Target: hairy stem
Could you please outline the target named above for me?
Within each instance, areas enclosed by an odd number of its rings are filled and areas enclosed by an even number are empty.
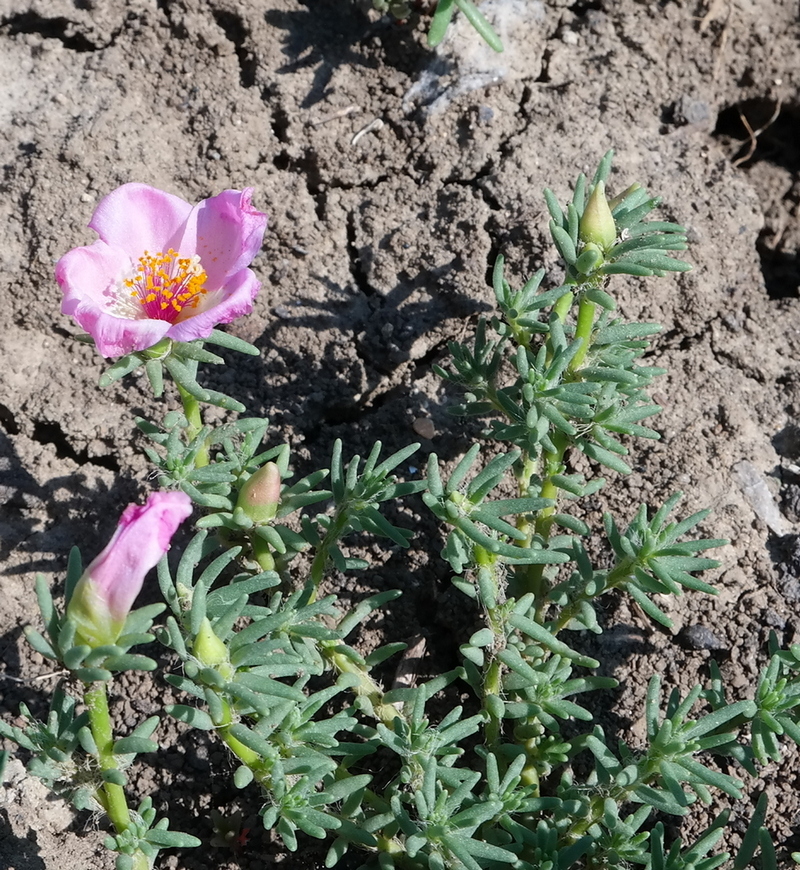
[[[554,433],[552,438],[556,450],[543,453],[541,484],[538,495],[557,502],[558,490],[552,478],[563,471],[564,455],[568,446],[567,437],[560,433]],[[529,592],[534,594],[537,621],[541,621],[546,601],[547,591],[544,573],[545,565],[519,566],[516,575],[515,595],[518,597]],[[553,522],[553,517],[557,512],[557,503],[539,511],[532,526],[527,519],[521,518],[524,525],[524,530],[529,532],[528,537],[525,541],[520,542],[520,546],[529,546],[534,534],[545,540],[549,538]],[[518,479],[520,497],[526,497],[530,488],[530,478],[526,481]]]
[[[392,704],[385,703],[383,699],[383,690],[371,676],[366,667],[360,664],[352,658],[339,651],[337,643],[321,642],[320,651],[328,661],[339,674],[347,673],[356,675],[359,682],[352,690],[356,696],[365,698],[369,703],[376,719],[391,729],[396,719],[404,718],[400,710]]]
[[[301,603],[305,604],[312,603],[316,598],[317,590],[325,574],[331,549],[342,536],[347,528],[348,520],[348,505],[346,501],[339,506],[323,539],[314,556],[309,574],[309,580],[306,586],[306,590]]]
[[[106,682],[95,682],[86,687],[84,698],[89,716],[91,732],[98,750],[98,759],[101,771],[118,770],[118,764],[113,753],[114,738],[109,711],[106,686]],[[117,833],[123,833],[132,823],[123,787],[106,781],[96,793],[97,798],[105,810]]]

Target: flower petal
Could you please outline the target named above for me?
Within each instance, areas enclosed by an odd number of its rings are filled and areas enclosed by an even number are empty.
[[[113,303],[116,287],[125,273],[131,269],[131,258],[120,248],[111,247],[104,242],[98,241],[91,245],[72,249],[59,259],[55,271],[55,276],[64,294],[62,305],[62,313],[72,315],[76,305],[88,297],[100,308],[106,308]]]
[[[206,338],[218,324],[228,323],[241,316],[251,313],[253,309],[253,301],[262,286],[251,269],[243,269],[227,280],[224,289],[208,296],[205,309],[172,325],[166,335],[175,341],[186,342],[201,338]]]
[[[192,512],[191,500],[184,492],[157,492],[150,495],[145,505],[130,504],[122,514],[116,531],[108,545],[86,570],[95,585],[104,595],[113,618],[125,620],[140,590],[145,576],[169,549],[171,539],[178,527]]]
[[[98,352],[105,358],[119,357],[137,351],[145,350],[152,347],[168,334],[170,326],[169,322],[150,319],[133,320],[117,317],[99,310],[85,301],[78,304],[75,311],[69,312],[76,320],[94,339]]]
[[[145,505],[130,504],[122,514],[116,530],[109,543],[84,572],[106,602],[112,617],[116,620],[125,619],[141,589],[146,573],[154,567],[169,548],[170,541],[178,527],[192,512],[191,499],[183,492],[157,492],[150,495]]]
[[[78,324],[94,338],[98,351],[106,358],[124,355],[131,352],[149,348],[165,336],[170,326],[169,322],[145,319],[129,319],[112,313],[119,297],[121,279],[131,268],[130,258],[125,252],[102,241],[71,250],[58,261],[56,268],[56,278],[64,294],[61,309],[64,314],[74,317]]]
[[[103,241],[126,252],[134,262],[146,251],[153,253],[168,250],[183,235],[183,227],[192,210],[192,206],[178,197],[144,184],[128,183],[114,190],[100,201],[88,226],[96,231]]]
[[[207,275],[207,287],[212,291],[222,287],[228,277],[236,274],[248,266],[261,248],[267,224],[267,216],[251,207],[252,187],[243,191],[227,190],[196,205],[187,219],[182,237],[176,247],[183,256],[199,255],[202,266]]]

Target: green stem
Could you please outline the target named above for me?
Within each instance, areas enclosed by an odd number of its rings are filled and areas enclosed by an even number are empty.
[[[556,450],[543,453],[542,459],[542,482],[539,495],[544,498],[558,500],[558,489],[552,479],[554,475],[561,473],[568,440],[562,433],[553,433],[553,439]],[[570,373],[576,373],[584,361],[590,345],[597,306],[582,294],[579,301],[575,337],[581,341],[580,347],[567,368]],[[547,592],[543,564],[520,568],[516,575],[520,594],[531,592],[535,595],[535,619],[541,623],[544,617]],[[553,522],[552,518],[558,508],[554,505],[539,512],[532,532],[545,540],[549,538]],[[568,293],[554,305],[554,312],[562,321],[566,318],[574,297],[574,293]],[[531,480],[517,479],[521,496],[526,496]]]
[[[493,696],[500,698],[502,694],[501,664],[496,658],[492,658],[485,672],[483,691],[483,708],[489,716],[485,726],[485,740],[490,750],[496,751],[500,748],[501,728],[501,721],[493,714],[490,706],[487,702],[488,697]]]
[[[87,707],[92,735],[98,750],[98,760],[102,772],[120,769],[113,753],[114,741],[105,682],[96,682],[86,686],[84,698]],[[103,807],[118,834],[123,833],[132,823],[123,787],[106,781],[101,788],[96,792],[96,796]]]
[[[553,313],[563,322],[565,321],[574,299],[574,292],[568,292],[559,299],[557,301],[553,307]]]
[[[315,554],[309,573],[309,580],[307,584],[305,593],[300,603],[304,605],[315,602],[319,585],[324,577],[331,549],[342,536],[347,528],[348,520],[348,505],[345,501],[339,506],[325,535]]]
[[[183,406],[185,415],[188,422],[187,438],[190,443],[199,433],[203,427],[199,401],[182,387],[178,384],[176,384]],[[195,467],[203,467],[209,465],[209,453],[207,445],[203,445],[198,451],[195,458]]]
[[[596,304],[588,300],[584,294],[580,299],[575,334],[575,338],[581,340],[581,345],[569,365],[568,370],[571,374],[578,371],[583,363],[591,343],[591,337],[594,324],[596,309]]]
[[[558,489],[552,478],[563,471],[564,455],[568,446],[567,438],[562,433],[554,432],[552,438],[556,450],[543,453],[542,461],[542,482],[538,495],[543,498],[547,498],[557,502],[558,496]],[[545,565],[520,566],[515,575],[517,586],[514,592],[517,596],[531,592],[535,597],[536,621],[541,621],[546,603],[547,591],[544,574]],[[532,529],[528,523],[524,530],[529,532],[528,539],[519,545],[528,547],[534,534],[546,541],[550,535],[553,523],[553,517],[557,511],[557,503],[538,512]],[[519,480],[521,497],[528,495],[529,481]]]
[[[502,664],[497,657],[498,652],[505,648],[507,632],[506,624],[505,591],[500,573],[501,569],[497,556],[476,544],[474,551],[475,560],[478,567],[477,585],[480,592],[480,600],[484,610],[486,623],[493,635],[492,645],[484,649],[483,675],[481,688],[482,696],[482,707],[488,716],[485,727],[485,741],[490,750],[500,757],[500,748],[502,732],[502,714],[498,716],[498,709],[493,699],[500,700],[504,694],[502,678],[503,672]]]
[[[597,588],[590,594],[583,590],[565,606],[549,629],[555,638],[579,612],[581,603],[585,601],[590,601],[601,596],[610,590],[619,587],[625,580],[633,575],[637,566],[634,560],[630,558],[625,558],[608,572],[602,585]]]
[[[231,734],[230,729],[235,720],[229,703],[224,698],[220,697],[222,708],[222,721],[218,723],[217,733],[238,759],[255,772],[263,772],[265,761],[258,753],[243,744]]]

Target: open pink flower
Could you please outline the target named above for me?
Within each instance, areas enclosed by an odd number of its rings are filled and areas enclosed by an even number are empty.
[[[143,184],[131,183],[121,186],[100,201],[89,225],[101,238],[91,245],[72,249],[56,265],[56,278],[64,294],[62,313],[72,316],[93,338],[103,357],[119,356],[151,347],[166,337],[182,342],[208,337],[215,326],[251,312],[260,284],[248,266],[260,249],[268,218],[251,207],[252,189],[225,191],[193,206],[178,197]]]
[[[159,561],[169,547],[171,539],[178,527],[192,512],[191,500],[184,492],[158,492],[150,495],[144,506],[130,505],[124,510],[113,538],[105,548],[86,569],[76,585],[67,607],[67,619],[76,624],[76,641],[93,647],[114,643],[120,635],[129,612],[142,587],[145,576]]]

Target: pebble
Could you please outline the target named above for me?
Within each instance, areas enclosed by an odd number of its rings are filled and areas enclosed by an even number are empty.
[[[675,108],[675,116],[676,122],[682,125],[687,125],[706,124],[711,122],[711,110],[709,104],[703,100],[690,97],[687,95],[683,95],[676,101]]]
[[[719,638],[716,634],[704,625],[695,624],[686,627],[680,634],[689,647],[699,650],[717,650],[726,648],[726,643]]]
[[[787,619],[772,608],[768,608],[764,614],[764,622],[770,626],[779,629],[783,629],[786,627]]]
[[[428,417],[418,417],[413,421],[412,426],[414,432],[421,437],[429,440],[434,438],[436,431],[433,421]]]

